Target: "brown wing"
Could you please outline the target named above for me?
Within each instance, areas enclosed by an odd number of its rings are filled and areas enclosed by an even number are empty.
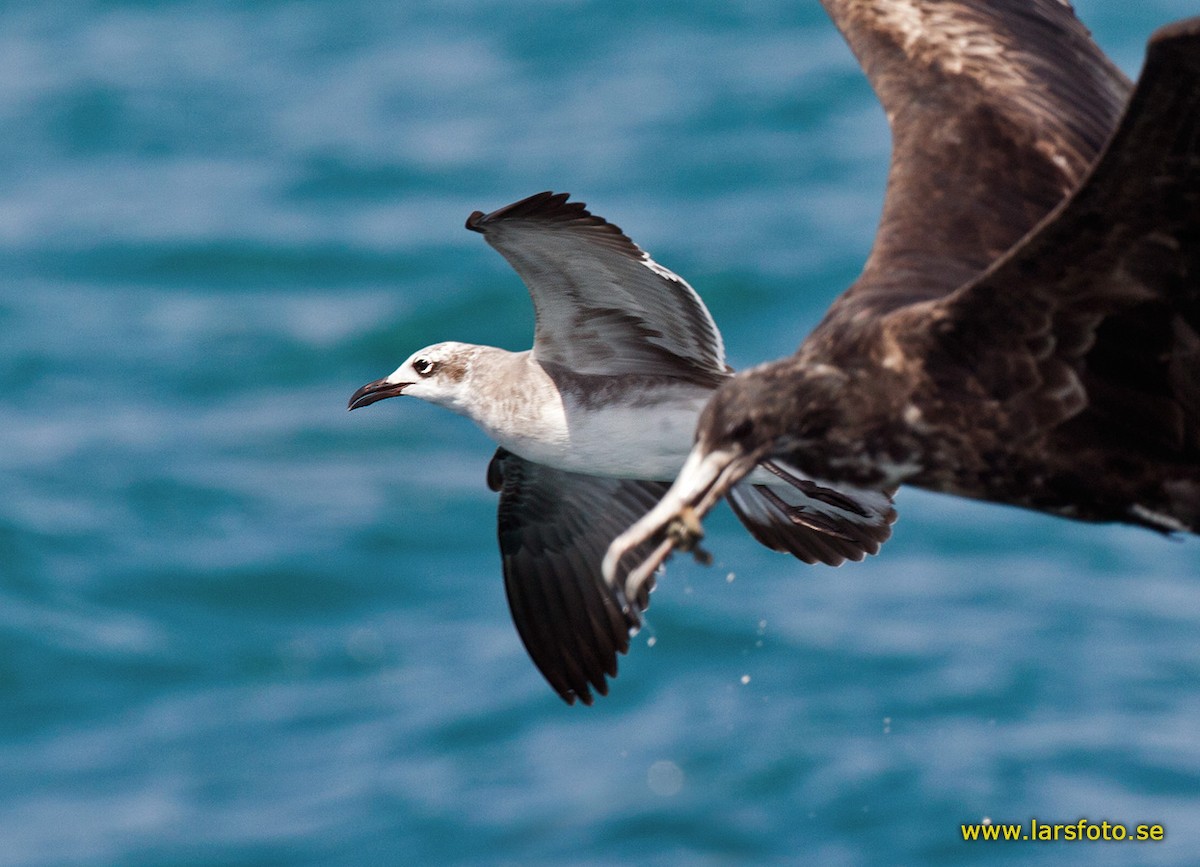
[[[897,516],[889,492],[833,489],[804,478],[802,474],[782,461],[764,461],[760,466],[788,484],[771,487],[746,483],[735,485],[726,495],[732,509],[755,539],[772,550],[789,553],[808,564],[822,563],[837,566],[848,560],[859,561],[877,553],[891,535],[891,527]]]
[[[638,613],[648,606],[649,585],[636,601],[638,610],[625,617],[613,592],[600,573],[600,562],[611,541],[653,507],[666,491],[667,483],[595,477],[556,470],[498,449],[488,469],[488,486],[499,492],[498,533],[507,596],[515,626],[529,654],[546,679],[565,701],[593,704],[592,690],[607,695],[606,678],[617,674],[617,654],[628,651],[630,631],[639,624]],[[638,550],[641,556],[649,555],[650,543]]]
[[[1082,187],[1034,232],[979,279],[918,314],[934,318],[935,350],[972,372],[977,385],[1004,406],[1010,436],[1040,436],[1059,425],[1059,435],[1092,442],[1189,465],[1200,463],[1200,17],[1163,28],[1151,38],[1144,70],[1117,132]]]
[[[848,323],[861,313],[880,313],[916,301],[941,297],[974,277],[1023,236],[1076,186],[1113,130],[1128,95],[1129,83],[1098,48],[1067,2],[1047,0],[822,0],[864,69],[889,118],[893,142],[886,197],[877,236],[862,275],[831,309],[826,321]]]

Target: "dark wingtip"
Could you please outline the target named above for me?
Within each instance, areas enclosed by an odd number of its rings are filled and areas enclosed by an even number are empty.
[[[590,233],[592,240],[606,245],[637,259],[645,259],[645,253],[618,226],[590,212],[583,201],[570,201],[570,194],[543,191],[485,214],[476,210],[467,218],[466,229],[486,235],[494,226],[508,220],[536,222],[544,228],[561,228],[571,230],[585,229]]]
[[[562,209],[569,199],[570,193],[555,193],[551,191],[543,191],[488,213],[476,210],[466,219],[466,229],[481,233],[486,231],[485,224],[491,221],[511,217],[525,217],[547,209],[551,211]],[[571,202],[569,208],[573,211],[583,211],[585,207],[583,203]]]
[[[479,224],[485,216],[484,211],[476,210],[470,214],[466,220],[465,226],[468,230],[482,233],[483,231]]]
[[[543,191],[507,205],[486,214],[476,210],[467,218],[466,227],[470,230],[486,234],[490,224],[508,220],[534,220],[549,225],[576,226],[585,225],[597,228],[618,238],[627,246],[640,254],[640,250],[614,225],[587,210],[586,204],[581,201],[570,201],[570,194]]]

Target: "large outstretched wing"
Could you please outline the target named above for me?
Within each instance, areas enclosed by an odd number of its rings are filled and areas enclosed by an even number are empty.
[[[477,211],[467,219],[467,228],[479,232],[516,269],[531,293],[536,313],[534,356],[544,367],[560,366],[577,373],[609,375],[627,373],[665,375],[709,385],[721,380],[727,372],[722,341],[714,321],[698,295],[686,281],[654,262],[614,225],[588,212],[582,202],[567,202],[568,195],[543,192],[487,214]]]
[[[866,313],[882,313],[913,302],[943,296],[973,278],[1021,238],[1077,185],[1112,131],[1128,96],[1129,83],[1096,45],[1065,0],[822,0],[864,69],[889,119],[893,142],[885,202],[873,248],[859,279],[831,308],[825,320],[836,328]]]
[[[1004,406],[1010,436],[1040,436],[1059,428],[1061,437],[1082,432],[1084,441],[1107,442],[1118,452],[1126,441],[1136,453],[1155,453],[1167,460],[1200,462],[1200,17],[1159,29],[1150,41],[1144,70],[1116,134],[1079,190],[1026,239],[977,280],[913,315],[934,320],[932,351],[947,353],[958,368],[973,371],[973,384]],[[896,325],[902,332],[907,311],[899,311]]]
[[[606,678],[617,674],[617,654],[628,651],[631,630],[640,624],[639,612],[648,607],[649,584],[635,601],[637,609],[627,616],[600,572],[601,560],[611,540],[650,510],[666,491],[668,483],[606,478],[565,472],[526,460],[499,448],[488,468],[488,485],[500,493],[498,532],[507,597],[514,622],[528,653],[547,680],[565,701],[593,704],[592,690],[607,695]],[[638,555],[649,555],[649,542]]]

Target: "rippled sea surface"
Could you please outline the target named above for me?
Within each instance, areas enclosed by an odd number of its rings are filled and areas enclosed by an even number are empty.
[[[0,864],[776,863],[851,864],[1195,863],[1200,847],[1200,544],[903,491],[895,536],[878,559],[837,569],[807,567],[756,546],[725,511],[709,522],[714,567],[674,561],[610,696],[590,708],[564,706],[530,664],[508,619],[495,544],[494,497],[483,484],[491,444],[465,420],[412,400],[346,414],[346,397],[426,344],[449,338],[526,348],[532,309],[519,280],[462,220],[545,188],[570,191],[624,229],[707,298],[737,367],[789,353],[863,263],[878,215],[889,145],[883,117],[849,53],[816,2],[201,2],[0,4]],[[1163,823],[1164,843],[963,844],[961,823],[995,821]],[[1080,0],[1080,13],[1122,68],[1135,75],[1152,28],[1196,11],[1192,3]]]

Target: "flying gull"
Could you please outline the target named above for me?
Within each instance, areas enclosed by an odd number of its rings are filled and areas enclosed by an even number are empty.
[[[845,491],[891,491],[903,483],[1085,521],[1130,523],[1166,533],[1200,533],[1200,17],[1164,27],[1151,37],[1141,78],[1126,102],[1122,83],[1060,3],[830,2],[826,3],[847,34],[892,121],[894,150],[882,225],[863,272],[793,356],[749,370],[722,386],[705,407],[685,466],[661,504],[617,540],[605,557],[605,576],[628,594],[637,595],[673,545],[684,549],[700,535],[699,520],[720,494],[764,460],[782,460],[806,476]],[[1044,202],[1057,186],[1072,192],[1029,232],[1008,221],[1013,209]],[[1006,112],[1026,115],[1018,130],[1034,138],[1016,149],[997,137],[1011,128]],[[928,27],[946,14],[958,21],[952,42]],[[1090,155],[1122,102],[1126,107],[1097,159]],[[990,244],[1009,247],[993,262]],[[648,558],[644,548],[662,538]]]
[[[656,505],[684,464],[700,410],[715,388],[732,376],[716,324],[694,290],[681,278],[654,262],[616,227],[562,195],[546,191],[490,213],[474,212],[466,223],[506,258],[528,286],[537,315],[533,349],[520,352],[454,342],[434,344],[413,354],[393,374],[357,389],[348,404],[351,410],[400,394],[418,397],[467,416],[500,445],[487,470],[488,485],[500,494],[498,529],[507,597],[516,627],[535,664],[563,699],[592,704],[592,689],[603,694],[648,602],[648,584],[630,606],[601,577],[600,562],[612,539]],[[837,563],[875,553],[889,535],[894,513],[888,493],[873,491],[851,496],[796,475],[784,461],[768,461],[726,492],[735,513],[759,542],[809,562]]]

